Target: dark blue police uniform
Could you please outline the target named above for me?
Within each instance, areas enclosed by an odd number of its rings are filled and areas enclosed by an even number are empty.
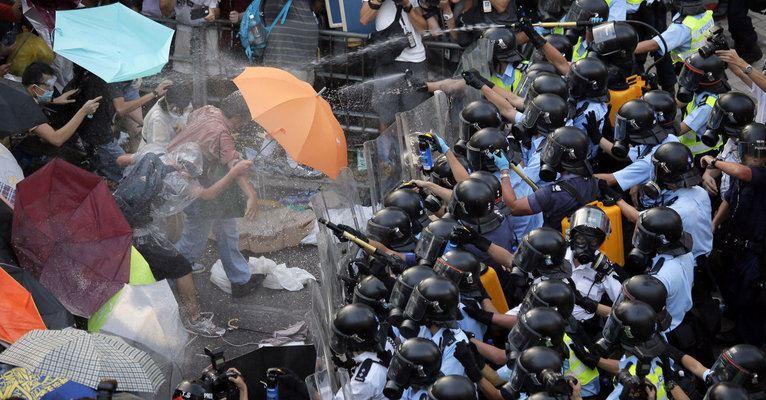
[[[559,180],[548,186],[543,187],[533,193],[527,197],[530,207],[533,213],[542,212],[544,217],[544,226],[552,228],[561,231],[561,220],[585,204],[592,202],[600,196],[596,178],[590,177],[585,177],[573,174],[565,174]],[[583,198],[579,199],[569,191],[579,194]]]
[[[513,218],[510,216],[506,216],[499,227],[488,233],[481,234],[493,243],[509,251],[509,252],[514,253],[518,244],[517,238],[514,232]],[[510,281],[509,273],[506,271],[485,252],[480,250],[471,244],[465,246],[466,250],[474,254],[481,262],[495,270],[504,292],[508,289],[509,291],[513,291],[513,286]]]

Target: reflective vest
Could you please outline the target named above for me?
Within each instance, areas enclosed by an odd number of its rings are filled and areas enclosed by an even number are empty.
[[[662,374],[662,368],[657,364],[653,369],[650,374],[646,376],[654,385],[657,391],[656,396],[656,400],[668,400],[668,399],[664,384],[664,377]],[[629,372],[634,375],[636,374],[636,365],[634,364],[629,368]]]
[[[570,374],[576,377],[583,387],[600,376],[597,370],[589,368],[579,360],[574,353],[574,351],[569,347],[573,342],[569,336],[565,334],[563,338],[565,343],[569,349],[568,368],[565,372],[565,374]]]
[[[689,28],[691,32],[690,45],[690,49],[682,52],[674,50],[670,52],[671,58],[674,63],[678,62],[682,62],[692,55],[697,53],[698,49],[704,46],[706,42],[706,36],[714,25],[713,14],[712,10],[707,10],[700,19],[698,19],[691,15],[684,17],[681,23]]]
[[[587,56],[588,52],[587,48],[583,48],[581,51],[582,41],[582,37],[579,37],[578,40],[573,49],[572,60],[571,62],[574,63],[579,60],[584,58]]]
[[[510,85],[505,85],[500,77],[493,73],[490,79],[490,81],[496,85],[501,87],[507,90],[515,93],[516,89],[521,81],[522,75],[522,70],[527,69],[520,66],[514,68],[514,82]],[[530,62],[526,61],[522,61],[522,64],[527,64]]]
[[[638,5],[644,2],[646,0],[627,0],[627,3],[633,5]]]
[[[717,149],[724,143],[720,138],[718,144],[712,148],[705,145],[702,142],[695,131],[691,130],[679,138],[680,142],[689,147],[693,154],[695,155],[706,152],[712,149]],[[688,103],[686,107],[686,115],[690,114],[702,104],[695,98],[692,102]],[[718,97],[713,95],[708,95],[703,103],[711,107],[714,107]]]

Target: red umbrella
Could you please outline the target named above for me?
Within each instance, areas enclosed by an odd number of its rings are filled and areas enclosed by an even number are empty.
[[[56,159],[18,184],[13,224],[12,243],[20,265],[32,275],[55,296],[73,314],[89,318],[129,280],[130,258],[132,239],[132,231],[109,191],[104,179],[58,159]]]

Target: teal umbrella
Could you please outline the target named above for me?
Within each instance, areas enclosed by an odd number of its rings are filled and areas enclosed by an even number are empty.
[[[90,8],[86,8],[64,11],[57,11],[54,33],[54,51],[98,76],[107,82],[127,81],[158,73],[167,62],[172,38],[174,31],[118,3],[112,5]]]

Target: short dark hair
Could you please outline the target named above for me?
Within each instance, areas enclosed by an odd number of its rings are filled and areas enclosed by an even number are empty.
[[[168,86],[164,101],[160,105],[164,111],[169,111],[168,107],[176,106],[182,110],[191,102],[191,88],[189,84],[184,82],[176,82],[172,85]]]
[[[40,62],[34,62],[27,66],[23,73],[22,78],[22,83],[25,87],[36,84],[40,83],[43,79],[43,75],[49,75],[54,76],[55,72],[52,67],[47,64]]]
[[[219,107],[227,118],[232,118],[239,115],[244,119],[250,119],[250,111],[240,91],[238,90],[230,94],[222,100]]]

